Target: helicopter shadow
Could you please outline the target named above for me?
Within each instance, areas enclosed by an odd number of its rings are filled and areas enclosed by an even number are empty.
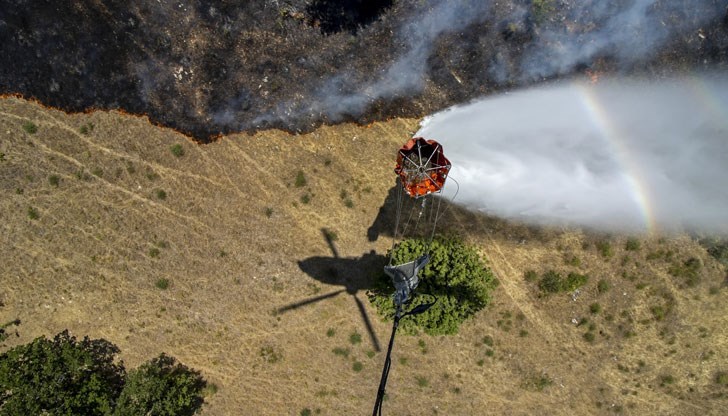
[[[335,235],[324,227],[321,231],[332,253],[332,257],[318,256],[310,257],[298,262],[299,268],[305,273],[323,284],[343,286],[343,288],[329,293],[305,299],[301,301],[292,303],[277,309],[277,313],[283,313],[309,305],[345,293],[353,297],[358,308],[374,348],[377,352],[381,351],[378,339],[364,305],[357,295],[359,291],[367,291],[374,287],[377,272],[382,270],[387,261],[386,257],[372,251],[357,258],[340,257],[334,243]]]

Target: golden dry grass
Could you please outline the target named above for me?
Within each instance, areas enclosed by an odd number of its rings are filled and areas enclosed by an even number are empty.
[[[205,415],[297,415],[306,408],[324,415],[370,414],[384,358],[374,347],[353,295],[363,302],[379,343],[385,348],[390,329],[369,306],[363,290],[337,295],[280,313],[278,309],[343,289],[340,285],[314,279],[299,269],[299,260],[332,255],[320,229],[336,231],[339,256],[352,261],[373,250],[383,255],[392,242],[385,234],[371,242],[366,231],[373,224],[393,182],[392,161],[396,149],[416,128],[417,120],[394,120],[369,126],[339,125],[296,137],[276,130],[230,136],[208,145],[197,145],[174,131],[150,125],[147,119],[109,112],[70,115],[15,98],[0,99],[0,212],[1,216],[0,323],[19,318],[18,332],[1,345],[2,351],[42,335],[51,336],[68,327],[74,335],[106,339],[121,347],[123,359],[130,369],[163,351],[196,369],[219,388],[202,409]],[[625,237],[609,237],[616,255],[603,259],[593,244],[603,237],[576,230],[537,228],[472,214],[454,207],[449,210],[441,228],[460,233],[482,249],[500,282],[492,304],[450,337],[400,336],[397,340],[384,409],[387,414],[675,414],[721,414],[728,405],[728,388],[715,383],[716,372],[728,370],[726,271],[688,236],[643,238],[640,251],[625,251]],[[522,278],[530,268],[540,273],[550,269],[588,273],[591,279],[575,300],[568,294],[539,297],[536,284]],[[690,289],[668,273],[670,265],[692,257],[702,261],[700,284]],[[596,288],[600,278],[608,281],[611,289],[601,294]],[[180,143],[186,154],[177,158],[169,148]],[[664,319],[655,320],[654,306],[666,308]],[[307,185],[296,187],[297,172],[303,171]],[[588,306],[597,301],[603,310],[592,316]],[[28,121],[39,127],[32,135],[22,128]],[[650,258],[649,253],[674,252],[671,257]],[[361,333],[362,343],[351,344],[351,333]],[[571,322],[586,317],[596,328]],[[334,348],[349,348],[348,356],[333,354]],[[169,279],[168,289],[157,288],[158,279]],[[587,331],[596,334],[593,344],[582,338]],[[341,197],[343,189],[353,202],[349,208]],[[485,335],[493,338],[492,348],[482,343]],[[351,276],[365,276],[372,271],[356,270]],[[354,361],[364,364],[360,372],[353,370]],[[48,177],[58,175],[57,187]]]

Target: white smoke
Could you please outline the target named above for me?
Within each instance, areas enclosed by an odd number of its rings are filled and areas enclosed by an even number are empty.
[[[686,2],[682,0],[636,0],[625,2],[607,2],[598,0],[572,2],[562,11],[563,19],[562,24],[540,30],[526,51],[520,70],[522,79],[537,79],[570,72],[579,64],[589,65],[596,58],[608,56],[624,67],[646,61],[659,51],[664,44],[679,36],[689,36],[696,47],[703,40],[700,36],[704,25],[726,13],[726,2],[703,0]]]
[[[467,105],[451,108],[426,119],[417,135],[440,141],[453,166],[450,176],[461,183],[457,201],[471,208],[504,217],[539,223],[564,223],[609,230],[650,231],[653,226],[663,230],[685,230],[722,233],[728,232],[728,76],[713,74],[652,82],[629,79],[610,79],[591,85],[586,80],[563,83],[490,97]],[[447,186],[451,194],[455,187]]]
[[[498,49],[494,51],[487,72],[491,78],[481,80],[485,84],[491,82],[515,85],[573,73],[577,68],[592,65],[597,59],[606,58],[622,69],[631,70],[640,63],[649,61],[672,41],[689,38],[696,48],[704,41],[703,26],[713,27],[726,12],[725,2],[713,0],[637,0],[614,2],[599,0],[548,0],[536,3],[529,0],[516,0],[501,4],[491,0],[431,0],[408,5],[414,9],[411,20],[402,25],[393,35],[401,52],[389,66],[363,80],[346,69],[322,82],[307,97],[280,103],[272,112],[260,115],[253,122],[254,127],[275,120],[319,119],[323,115],[329,122],[337,122],[348,116],[360,117],[376,100],[415,96],[423,91],[427,82],[428,61],[438,40],[442,35],[467,29],[469,25],[480,24],[488,37],[501,38],[504,24],[528,35],[529,39],[525,44],[517,47],[508,42],[493,43]]]
[[[255,120],[254,125],[278,118],[298,117],[303,112],[315,117],[321,113],[331,121],[337,122],[345,115],[362,115],[369,105],[380,99],[388,99],[399,96],[410,96],[421,92],[424,86],[427,63],[435,41],[441,34],[455,32],[473,23],[487,19],[491,1],[449,0],[437,0],[426,6],[409,21],[404,24],[396,35],[398,44],[403,45],[403,53],[379,76],[372,81],[361,83],[345,71],[327,80],[315,90],[314,95],[301,104],[285,103],[279,105],[275,115],[266,114]]]

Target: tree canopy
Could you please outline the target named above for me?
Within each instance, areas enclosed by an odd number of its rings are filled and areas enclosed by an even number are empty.
[[[85,336],[80,342],[66,330],[56,335],[52,340],[40,336],[28,344],[15,347],[0,355],[0,415],[38,415],[42,414],[65,415],[192,415],[200,409],[203,402],[202,393],[207,384],[199,373],[179,363],[172,357],[162,354],[127,374],[122,361],[117,363],[115,355],[120,352],[117,346],[103,339],[92,340]]]
[[[115,399],[120,393],[124,383],[125,371],[123,363],[115,363],[114,358],[119,349],[114,345],[104,339],[92,340],[85,336],[80,342],[65,330],[49,340],[44,337],[37,338],[29,344],[16,347],[0,355],[0,415],[42,414],[46,411],[62,415],[101,415],[108,414],[113,410]]]
[[[455,334],[460,324],[483,308],[489,303],[491,290],[496,286],[497,281],[476,248],[466,244],[460,238],[438,236],[431,241],[428,249],[426,240],[415,238],[402,241],[390,253],[395,264],[405,263],[414,260],[427,250],[430,256],[430,261],[420,274],[420,283],[411,302],[411,307],[433,301],[433,296],[437,298],[437,303],[424,313],[403,319],[399,326],[407,333],[415,333],[419,329],[429,334]],[[392,295],[394,288],[389,278],[383,273],[378,278],[375,288],[368,293],[369,300],[377,309],[378,313],[389,319],[393,318],[395,311]]]

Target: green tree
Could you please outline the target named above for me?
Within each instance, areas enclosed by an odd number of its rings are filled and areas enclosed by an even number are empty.
[[[29,344],[16,347],[0,355],[0,415],[37,415],[49,413],[56,415],[97,415],[110,414],[124,383],[125,370],[122,363],[114,363],[114,355],[120,351],[116,346],[103,339],[91,340],[87,337],[79,342],[65,330],[49,340],[41,336]]]
[[[207,384],[198,372],[176,362],[174,358],[163,354],[130,372],[128,379],[122,362],[115,363],[115,356],[119,351],[118,347],[103,339],[91,340],[87,337],[79,342],[65,330],[49,340],[42,336],[28,344],[16,347],[0,355],[0,416],[35,415],[191,415],[199,410],[203,402],[203,391]]]
[[[430,261],[420,274],[420,282],[409,307],[432,301],[432,294],[437,298],[437,303],[424,313],[408,317],[400,322],[400,329],[411,334],[420,329],[429,334],[455,334],[460,324],[486,306],[490,299],[490,293],[496,284],[496,280],[475,248],[467,245],[457,238],[436,237],[431,243],[429,249]],[[369,300],[385,318],[392,319],[395,312],[392,296],[394,289],[388,276],[381,273],[374,288],[368,293]],[[391,254],[395,264],[405,263],[414,260],[427,250],[427,241],[420,239],[408,239],[397,245]]]
[[[193,370],[176,361],[173,357],[162,354],[160,356],[142,365],[137,369],[130,371],[126,384],[118,400],[114,415],[119,416],[129,416],[146,415],[153,416],[174,415],[183,416],[192,415],[199,410],[203,402],[202,391],[206,387],[206,383],[198,371]]]

